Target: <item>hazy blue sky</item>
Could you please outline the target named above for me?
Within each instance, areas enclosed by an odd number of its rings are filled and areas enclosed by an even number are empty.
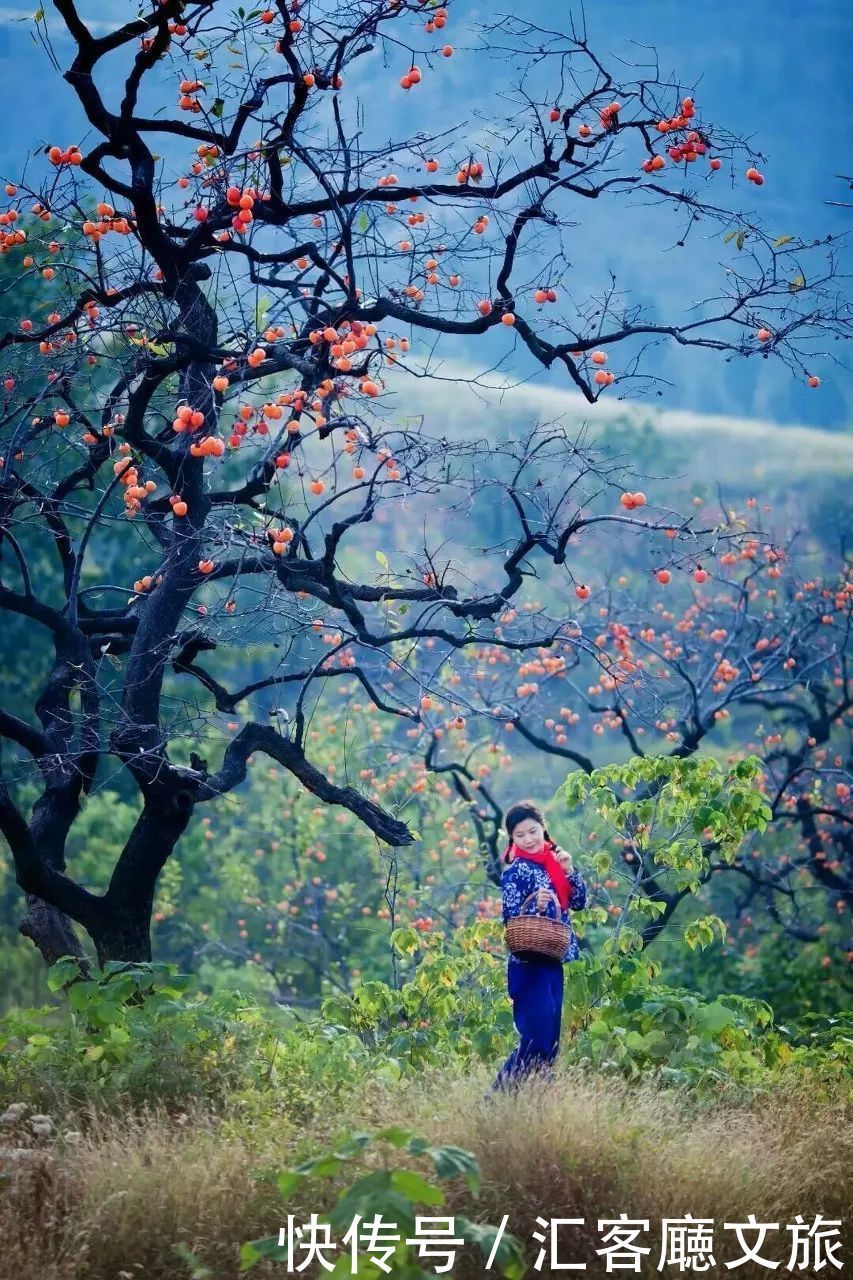
[[[741,0],[701,0],[689,6],[674,0],[613,0],[585,5],[590,42],[604,60],[648,61],[643,45],[656,47],[662,71],[695,90],[703,119],[746,136],[762,155],[766,184],[758,191],[740,182],[734,204],[760,210],[773,234],[837,235],[850,225],[851,213],[826,202],[849,199],[845,184],[834,175],[853,172],[849,135],[853,5],[849,0],[777,0],[771,5]],[[667,251],[675,224],[648,210],[626,223],[617,205],[581,210],[575,248],[568,252],[575,288],[595,290],[613,270],[622,288],[666,322],[683,319],[688,305],[708,292],[727,254],[716,231],[689,249]],[[716,354],[678,351],[672,344],[653,356],[655,370],[675,384],[657,405],[842,429],[850,424],[853,387],[846,371],[816,358],[823,385],[817,392],[809,390],[775,362],[758,360],[723,363]],[[82,141],[84,131],[73,93],[57,76],[32,34],[31,8],[14,2],[0,6],[0,59],[4,80],[4,129],[0,143],[0,169],[7,177],[17,177],[30,152],[44,143]],[[490,21],[510,7],[458,0],[446,33],[458,51],[418,88],[419,126],[468,118],[476,131],[478,105],[498,116],[511,113],[509,104],[493,97],[507,86],[505,66],[475,57],[465,33],[465,20]],[[397,87],[400,54],[390,56],[388,73],[380,72],[379,58],[351,81],[353,90],[369,91],[373,117],[396,138],[403,137],[412,105]],[[565,0],[518,0],[513,11],[554,31],[567,30],[570,14],[579,21],[582,7]],[[80,11],[111,23],[125,20],[136,8],[122,0],[81,0]],[[488,348],[489,360],[506,352],[512,336],[499,333]],[[66,66],[71,44],[59,38],[55,50]],[[518,354],[506,366],[524,373],[532,367]],[[728,177],[721,173],[727,195],[733,199]],[[62,25],[54,15],[51,25],[58,34]],[[563,386],[558,374],[544,381]],[[840,343],[830,347],[843,360]]]

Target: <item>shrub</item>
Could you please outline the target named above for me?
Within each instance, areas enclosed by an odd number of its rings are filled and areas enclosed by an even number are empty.
[[[48,986],[54,991],[67,989],[68,1007],[64,1010],[50,1006],[15,1011],[0,1018],[0,1103],[23,1101],[47,1111],[96,1103],[101,1111],[139,1109],[154,1105],[181,1110],[189,1101],[220,1110],[236,1093],[276,1090],[286,1081],[285,1103],[295,1110],[309,1108],[318,1085],[328,1093],[350,1084],[370,1057],[357,1036],[318,1023],[295,1025],[283,1010],[262,1008],[235,990],[210,996],[191,990],[192,980],[169,965],[109,963],[99,978],[78,981],[75,961],[63,958],[48,971]]]
[[[376,1278],[388,1273],[387,1266],[393,1260],[392,1274],[403,1280],[429,1280],[436,1272],[419,1267],[409,1241],[415,1240],[418,1227],[416,1207],[423,1204],[432,1211],[445,1205],[445,1190],[413,1168],[374,1166],[345,1182],[328,1214],[317,1216],[316,1223],[343,1231],[350,1253],[339,1254],[333,1273],[343,1275],[355,1274],[351,1266],[354,1261],[359,1275]],[[319,1154],[277,1177],[276,1182],[284,1203],[308,1181],[333,1178],[352,1169],[376,1140],[431,1162],[435,1176],[440,1179],[463,1177],[471,1193],[478,1196],[481,1180],[478,1162],[470,1152],[451,1145],[437,1146],[399,1126],[391,1126],[374,1133],[352,1132],[332,1149]],[[296,1240],[284,1230],[281,1234],[245,1243],[241,1251],[241,1271],[247,1271],[264,1258],[293,1263]],[[496,1272],[510,1280],[520,1280],[525,1272],[522,1243],[510,1234],[503,1234],[495,1251]],[[489,1224],[475,1223],[460,1214],[451,1217],[455,1237],[478,1247],[488,1259],[499,1231]],[[368,1235],[371,1221],[379,1221],[394,1230],[385,1236],[385,1241],[366,1252],[361,1231],[354,1240],[348,1240],[349,1228],[363,1221]],[[367,1256],[367,1252],[380,1254],[379,1263]],[[394,1249],[390,1256],[385,1256],[385,1247]]]

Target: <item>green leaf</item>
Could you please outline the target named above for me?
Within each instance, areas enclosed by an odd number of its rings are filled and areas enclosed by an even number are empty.
[[[293,1171],[289,1171],[278,1176],[276,1183],[279,1193],[286,1203],[292,1192],[304,1181],[304,1176]]]
[[[443,1205],[445,1199],[445,1195],[441,1188],[429,1182],[418,1173],[412,1170],[404,1169],[396,1169],[391,1174],[391,1186],[396,1190],[407,1196],[413,1203],[421,1203],[433,1206]]]
[[[368,230],[369,222],[367,214],[365,210],[361,210],[358,220],[358,229],[361,233],[365,233]]]
[[[480,1173],[478,1161],[473,1154],[461,1148],[454,1146],[444,1146],[439,1148],[429,1148],[428,1153],[432,1159],[439,1177],[446,1178],[462,1175],[470,1189],[477,1195],[480,1183]]]
[[[357,1178],[343,1193],[328,1216],[331,1225],[338,1226],[343,1223],[350,1224],[356,1213],[366,1217],[372,1212],[388,1213],[393,1218],[395,1212],[404,1220],[412,1218],[411,1203],[391,1186],[391,1172],[381,1168]]]
[[[798,274],[795,278],[788,283],[789,292],[794,293],[798,292],[805,286],[806,282],[804,277],[802,274]]]
[[[97,983],[90,981],[75,983],[69,990],[68,995],[69,1002],[74,1010],[79,1012],[83,1011],[92,999],[96,997],[98,989]]]
[[[390,1126],[386,1128],[378,1131],[373,1134],[373,1139],[386,1141],[398,1148],[404,1148],[413,1136],[412,1131],[404,1129],[398,1126]]]
[[[389,563],[386,554],[380,550],[375,551],[376,559],[383,567],[387,568]]]
[[[374,1136],[372,1133],[365,1131],[353,1131],[349,1135],[347,1140],[339,1149],[335,1154],[342,1158],[349,1158],[361,1152],[373,1142]]]
[[[272,1236],[245,1243],[241,1246],[239,1272],[246,1272],[259,1261],[268,1258],[286,1262],[287,1258],[286,1246],[279,1245],[277,1236]]]
[[[638,931],[630,928],[623,928],[618,941],[620,953],[628,953],[633,950],[642,950],[642,938]]]
[[[80,968],[78,962],[70,957],[62,957],[50,967],[47,977],[47,985],[51,991],[56,992],[80,978]]]
[[[304,1176],[319,1177],[330,1177],[338,1172],[344,1157],[330,1154],[322,1154],[298,1165],[294,1172]]]
[[[258,332],[262,331],[266,326],[266,319],[270,305],[270,298],[264,295],[259,300],[256,308],[255,317],[255,327]]]
[[[500,1268],[500,1272],[508,1280],[523,1280],[527,1270],[524,1258],[522,1242],[509,1233],[504,1232],[497,1247],[494,1260]],[[490,1224],[473,1223],[462,1215],[456,1215],[454,1222],[455,1230],[466,1242],[478,1245],[487,1260],[491,1254],[499,1228]]]
[[[742,250],[744,245],[746,233],[742,228],[737,234],[735,242],[738,250]]]
[[[738,233],[736,229],[728,232],[724,235],[723,239],[723,243],[726,244],[733,240]]]
[[[211,114],[217,118],[221,118],[224,111],[224,99],[217,97],[214,102],[211,108]]]
[[[717,1001],[698,1010],[694,1020],[695,1024],[703,1030],[712,1035],[716,1035],[726,1027],[735,1022],[736,1018],[735,1013],[725,1005]]]
[[[92,1014],[96,1020],[105,1026],[112,1024],[121,1016],[122,1010],[122,1005],[111,1000],[102,999],[95,1003],[92,1010]]]
[[[413,954],[418,950],[420,943],[420,938],[414,929],[406,927],[395,928],[389,940],[393,948],[400,954]]]
[[[773,243],[773,248],[778,248],[793,240],[793,237],[789,235],[784,235],[777,238]]]
[[[669,1055],[670,1049],[670,1044],[660,1032],[650,1032],[646,1037],[646,1051],[649,1057],[654,1060],[663,1060]]]

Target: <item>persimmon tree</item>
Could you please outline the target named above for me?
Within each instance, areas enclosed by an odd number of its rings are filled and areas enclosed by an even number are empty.
[[[358,820],[344,808],[321,805],[277,764],[252,773],[250,803],[231,815],[221,809],[192,824],[181,843],[179,859],[171,859],[158,883],[152,930],[156,952],[198,972],[205,980],[220,981],[222,972],[238,968],[241,987],[251,981],[284,1002],[316,1006],[327,991],[349,992],[364,978],[398,981],[404,966],[390,941],[395,929],[407,926],[426,936],[500,914],[499,898],[484,895],[481,859],[464,811],[459,813],[451,787],[441,781],[422,792],[423,764],[396,749],[394,718],[375,714],[356,696],[347,702],[347,755],[350,768],[371,787],[370,796],[395,811],[420,838],[406,850],[384,851],[365,839]],[[340,714],[333,709],[314,719],[312,757],[318,767],[336,772],[338,752],[335,740]]]
[[[640,512],[595,506],[620,481],[612,468],[553,429],[525,428],[499,451],[490,440],[446,441],[437,423],[394,425],[393,394],[429,347],[454,338],[485,354],[514,343],[594,404],[611,387],[648,386],[645,346],[656,339],[742,357],[768,353],[817,387],[816,350],[841,325],[833,247],[765,233],[743,204],[765,181],[747,144],[703,115],[695,98],[648,66],[633,80],[611,73],[580,32],[559,38],[512,18],[481,30],[481,48],[459,52],[446,40],[467,7],[398,0],[283,0],[247,14],[217,0],[163,0],[111,29],[88,27],[72,0],[57,0],[34,20],[54,66],[67,46],[50,43],[56,19],[74,48],[61,77],[89,121],[85,140],[58,139],[7,192],[0,248],[43,285],[47,302],[0,338],[5,371],[0,472],[1,609],[45,634],[49,655],[33,717],[1,713],[7,769],[0,787],[0,824],[29,904],[22,928],[48,958],[77,950],[72,920],[90,933],[100,959],[147,958],[154,886],[195,810],[238,789],[257,754],[277,760],[323,803],[345,806],[386,846],[412,841],[407,824],[356,786],[318,770],[309,756],[307,726],[327,687],[346,677],[359,682],[382,713],[414,726],[431,707],[430,687],[448,658],[481,645],[573,663],[589,643],[572,619],[585,594],[571,572],[572,538],[621,524],[652,534],[661,522]],[[653,321],[605,279],[599,295],[577,296],[565,265],[565,233],[584,210],[606,201],[651,203],[676,220],[678,244],[713,231],[736,258],[705,303],[686,285],[683,314]],[[516,115],[484,136],[462,121],[388,142],[371,87],[381,78],[405,103],[455,55],[478,65],[490,56],[516,62]],[[93,894],[67,870],[66,837],[101,771],[118,767],[131,777],[143,801],[103,894]],[[515,515],[513,538],[475,557],[464,544],[465,514],[478,502],[501,500]],[[546,619],[517,610],[528,577],[548,568],[572,588],[567,604]],[[678,524],[696,557],[741,540],[744,531],[691,516]],[[212,766],[197,752],[200,725],[223,724],[221,758]],[[220,656],[245,653],[245,682],[225,685]],[[38,778],[41,792],[28,817],[16,789],[24,777]],[[408,533],[393,566],[382,543],[390,523]],[[101,566],[134,562],[133,581],[111,582]],[[32,557],[48,546],[55,571],[34,576]],[[36,247],[27,218],[56,233]],[[223,728],[241,705],[252,712],[235,731]],[[393,690],[380,690],[377,672],[391,665]]]
[[[640,866],[634,841],[616,839],[612,849],[595,857],[613,906],[626,894],[645,896],[659,908],[641,931],[646,944],[661,934],[680,905],[715,875],[735,876],[743,886],[735,909],[738,916],[760,907],[770,923],[802,941],[816,941],[831,919],[849,913],[853,889],[853,829],[850,810],[852,702],[848,658],[853,610],[853,583],[846,565],[833,565],[827,550],[822,574],[805,578],[795,542],[786,548],[762,535],[698,561],[677,526],[660,531],[673,549],[664,572],[633,567],[629,573],[593,567],[582,592],[590,620],[591,651],[578,650],[575,665],[552,670],[546,649],[518,660],[503,654],[496,673],[485,683],[468,678],[454,693],[467,721],[477,725],[486,717],[536,752],[544,767],[548,757],[589,775],[614,756],[689,758],[703,751],[725,756],[730,764],[748,753],[762,760],[761,786],[769,814],[769,832],[754,835],[730,858],[722,859],[711,827],[705,834],[702,863],[690,877],[674,875],[647,850]],[[498,881],[505,837],[501,824],[503,798],[482,768],[494,734],[440,732],[426,733],[418,746],[431,772],[452,779],[457,796],[466,804],[493,881]],[[475,674],[498,656],[494,649],[474,651]],[[652,578],[652,593],[637,584],[641,572]]]

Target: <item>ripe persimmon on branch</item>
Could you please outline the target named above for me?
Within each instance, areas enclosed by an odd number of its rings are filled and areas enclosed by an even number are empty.
[[[704,119],[692,96],[656,75],[618,83],[579,34],[567,41],[514,21],[483,31],[484,57],[512,38],[520,65],[519,117],[486,137],[462,124],[389,143],[371,139],[359,77],[385,75],[404,98],[459,53],[445,39],[466,6],[362,0],[358,3],[284,0],[243,17],[219,0],[164,0],[115,29],[89,28],[72,0],[53,0],[63,37],[39,15],[36,29],[89,123],[87,137],[50,146],[36,176],[7,185],[0,248],[24,282],[39,281],[47,297],[0,338],[4,366],[0,476],[1,610],[31,626],[35,653],[44,655],[35,722],[11,709],[0,716],[8,769],[0,784],[0,825],[30,907],[23,929],[49,958],[70,951],[71,919],[90,933],[100,959],[147,958],[154,886],[196,808],[239,787],[255,753],[272,756],[324,802],[348,807],[380,841],[399,846],[413,839],[404,820],[318,770],[308,756],[310,717],[327,684],[358,680],[381,712],[417,725],[442,661],[483,643],[516,654],[547,648],[570,664],[590,645],[571,623],[584,584],[574,581],[566,550],[581,531],[623,526],[651,536],[662,519],[599,504],[621,486],[613,467],[549,428],[521,431],[515,444],[447,441],[428,420],[418,429],[391,427],[392,381],[406,376],[408,352],[446,336],[520,342],[543,368],[559,366],[592,406],[609,386],[643,380],[641,343],[658,338],[745,356],[769,353],[813,379],[814,346],[841,326],[832,246],[771,239],[736,203],[763,180],[744,145]],[[739,269],[725,272],[720,296],[698,307],[688,287],[684,316],[651,324],[608,283],[601,299],[572,296],[561,233],[589,202],[641,198],[683,216],[682,242],[701,223],[734,232]],[[111,756],[134,781],[142,807],[102,896],[73,880],[64,861],[68,833]],[[547,568],[576,588],[554,617],[507,619],[528,577]],[[465,511],[497,497],[514,513],[510,540],[472,555],[465,542]],[[677,523],[694,556],[738,545],[744,531],[690,517]],[[247,680],[228,683],[217,654],[246,650]],[[199,743],[214,724],[223,740],[219,767],[207,767]],[[229,739],[218,717],[250,706],[247,722]],[[535,59],[547,101],[531,99],[524,73]],[[287,731],[264,720],[271,701],[288,709]],[[380,686],[379,669],[390,662],[399,679],[390,691]],[[382,548],[381,525],[394,535],[399,565]],[[714,188],[730,172],[734,208]],[[40,789],[29,819],[24,801],[33,783]],[[433,672],[420,666],[434,645]]]

